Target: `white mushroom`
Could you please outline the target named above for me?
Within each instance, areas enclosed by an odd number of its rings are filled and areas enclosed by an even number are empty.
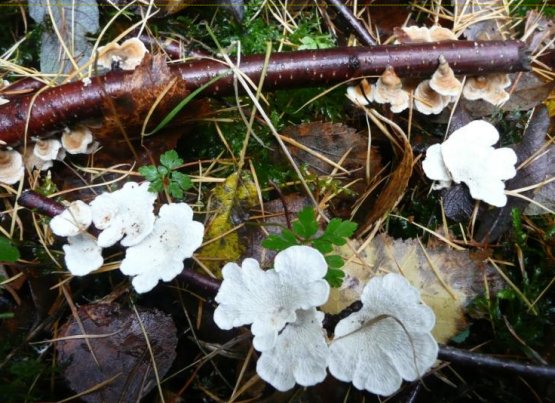
[[[115,64],[123,70],[134,70],[142,61],[145,55],[148,51],[145,46],[144,43],[137,38],[131,38],[120,44],[122,45],[113,42],[107,45],[98,48],[99,57],[97,62],[99,66],[109,69]]]
[[[50,139],[46,140],[38,140],[35,144],[33,148],[33,154],[38,158],[46,162],[49,162],[55,160],[60,160],[64,158],[65,152],[60,141],[56,139]]]
[[[430,86],[430,80],[423,80],[417,87],[414,94],[414,103],[417,110],[425,115],[438,114],[449,104],[451,97],[442,95],[433,90]]]
[[[155,287],[159,280],[170,281],[183,271],[183,260],[192,256],[194,251],[203,243],[204,227],[201,223],[193,221],[193,210],[185,203],[162,205],[152,231],[143,241],[128,248],[125,257],[120,266],[122,273],[133,277],[132,283],[137,293],[145,293]]]
[[[50,222],[50,227],[54,234],[66,237],[75,236],[85,231],[92,224],[92,212],[90,206],[80,200],[75,201],[70,203],[69,207],[65,209],[62,213],[52,218]]]
[[[373,101],[373,86],[364,78],[358,85],[352,86],[347,87],[347,97],[354,103],[358,105],[367,105]]]
[[[399,389],[403,379],[413,381],[423,376],[436,360],[438,352],[438,346],[431,333],[435,323],[434,312],[422,302],[418,290],[411,286],[405,278],[394,272],[381,277],[374,277],[368,283],[361,294],[362,309],[339,322],[335,328],[335,337],[330,346],[329,369],[331,374],[340,380],[353,383],[356,388],[384,396],[391,395]]]
[[[469,100],[475,100],[482,99],[494,105],[499,105],[509,100],[510,94],[504,90],[511,84],[508,74],[497,73],[484,76],[474,77],[468,78],[463,89],[463,96]]]
[[[455,76],[453,71],[447,62],[444,56],[439,56],[439,66],[432,76],[431,80],[429,82],[429,86],[436,92],[441,95],[446,96],[456,96],[460,93],[462,88],[462,84]]]
[[[80,126],[73,129],[66,129],[62,135],[61,141],[63,147],[68,153],[73,154],[88,154],[94,152],[95,147],[93,142],[94,138],[90,129],[84,126]]]
[[[8,150],[4,151],[0,150],[0,183],[11,185],[16,183],[23,177],[24,173],[24,167],[22,155],[18,152],[13,150]]]
[[[454,32],[447,28],[442,27],[438,25],[434,25],[429,29],[430,41],[435,41],[458,40],[457,36],[454,33]]]
[[[110,247],[120,240],[122,246],[130,246],[135,245],[142,241],[152,230],[155,218],[153,211],[156,194],[148,191],[149,183],[145,182],[140,185],[134,182],[128,182],[120,189],[111,193],[104,193],[95,198],[90,204],[92,211],[93,222],[98,229],[103,230],[98,237],[98,244],[102,247]]]
[[[427,177],[437,182],[432,185],[433,190],[437,190],[450,187],[452,183],[452,178],[443,160],[443,157],[441,153],[441,144],[434,144],[427,149],[426,153],[426,157],[422,163],[423,169]]]
[[[86,233],[82,233],[75,236],[68,237],[69,244],[62,246],[65,253],[65,262],[68,269],[73,275],[80,276],[84,276],[101,267],[103,263],[102,250],[98,245],[94,237]]]
[[[0,96],[0,105],[2,105],[6,104],[10,102],[9,99],[3,98],[5,97]]]
[[[514,151],[509,148],[494,149],[492,146],[499,140],[499,134],[495,127],[483,120],[476,120],[455,131],[441,146],[435,145],[429,148],[423,164],[424,171],[429,178],[444,181],[447,173],[452,181],[459,183],[463,182],[468,186],[471,195],[474,199],[481,200],[498,207],[505,206],[507,198],[504,192],[505,186],[504,180],[510,179],[516,175],[515,165],[517,161],[517,157]],[[445,165],[446,171],[441,172],[441,162]]]
[[[375,85],[373,93],[375,102],[382,104],[389,103],[391,106],[391,111],[394,113],[398,113],[408,108],[409,106],[409,96],[407,91],[403,90],[401,80],[395,72],[392,66],[388,66],[378,80]]]
[[[398,38],[399,42],[406,43],[415,43],[439,41],[452,40],[456,40],[458,39],[454,33],[449,29],[436,25],[435,25],[430,28],[414,26],[404,27],[395,30],[396,35]]]
[[[227,263],[222,270],[223,281],[215,299],[219,304],[214,314],[214,321],[222,329],[226,330],[243,325],[252,324],[251,331],[254,335],[253,346],[259,351],[271,350],[276,344],[278,333],[289,323],[296,322],[298,309],[308,309],[325,304],[329,295],[329,285],[323,278],[327,271],[327,264],[322,254],[315,249],[307,246],[292,246],[278,253],[274,261],[274,269],[263,271],[256,260],[248,258],[243,261],[242,267],[234,263]]]
[[[257,362],[256,369],[259,376],[279,391],[286,391],[294,387],[295,383],[305,386],[311,386],[323,381],[327,375],[326,370],[329,351],[322,323],[325,314],[312,308],[308,310],[300,310],[296,312],[297,318],[295,322],[287,324],[278,336],[275,346],[271,349],[263,352]]]

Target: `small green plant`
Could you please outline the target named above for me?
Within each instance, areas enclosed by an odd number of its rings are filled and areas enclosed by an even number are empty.
[[[351,237],[357,228],[357,224],[351,221],[335,218],[330,221],[323,232],[320,236],[316,236],[319,227],[313,209],[307,206],[302,209],[298,215],[298,219],[292,223],[291,230],[286,228],[279,234],[269,236],[262,242],[262,246],[268,249],[277,251],[281,251],[291,246],[298,245],[310,245],[322,253],[325,257],[328,267],[328,271],[325,278],[332,287],[339,287],[342,283],[344,276],[344,272],[340,269],[344,266],[344,261],[342,257],[331,253],[334,246],[342,246],[347,242],[347,238]]]
[[[192,187],[192,182],[189,176],[176,170],[183,164],[183,160],[180,158],[175,150],[169,150],[160,156],[160,166],[150,165],[146,165],[139,168],[139,172],[146,180],[150,182],[149,191],[156,193],[167,189],[170,195],[174,198],[179,199],[183,199],[185,191]]]
[[[14,246],[13,246],[8,238],[0,236],[0,262],[14,262],[18,260],[20,256],[18,249]]]

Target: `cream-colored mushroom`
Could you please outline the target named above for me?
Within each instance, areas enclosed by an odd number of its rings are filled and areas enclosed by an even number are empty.
[[[434,25],[429,29],[429,33],[431,41],[439,41],[454,40],[458,40],[458,39],[454,33],[454,32],[447,28],[442,27],[438,25]]]
[[[120,44],[113,42],[105,46],[99,47],[98,50],[99,56],[97,61],[98,65],[108,69],[112,68],[113,64],[117,64],[120,69],[125,70],[134,70],[142,61],[145,55],[148,51],[145,46],[144,43],[137,38],[131,38]]]
[[[425,80],[418,85],[414,94],[414,105],[418,111],[426,115],[435,114],[439,114],[450,101],[450,96],[445,96],[438,93],[431,88],[430,84],[430,80]]]
[[[408,108],[409,104],[409,97],[408,92],[402,89],[402,82],[395,72],[392,66],[388,66],[375,84],[374,91],[374,101],[381,104],[389,103],[391,106],[391,111],[394,113],[398,113]]]
[[[5,151],[0,151],[0,183],[11,185],[16,183],[23,177],[24,173],[24,168],[22,155],[18,152],[13,150],[7,150]]]
[[[360,105],[367,105],[373,101],[373,86],[364,78],[358,85],[352,86],[347,87],[347,97],[354,103]]]
[[[9,100],[0,96],[0,105],[2,105],[6,104],[10,102]]]
[[[432,76],[429,85],[434,91],[441,95],[446,96],[457,96],[460,92],[462,88],[462,83],[456,78],[454,73],[442,54],[439,58],[439,66]]]
[[[70,154],[88,154],[94,152],[93,140],[94,140],[91,130],[84,126],[80,126],[73,129],[66,129],[62,136],[61,140],[63,148]]]
[[[50,161],[58,158],[61,150],[63,153],[62,146],[60,141],[56,139],[50,139],[46,140],[38,140],[35,144],[33,148],[33,154],[39,158],[45,161]]]
[[[468,78],[463,89],[463,96],[469,100],[475,100],[482,99],[494,105],[499,105],[507,101],[510,96],[505,90],[511,83],[511,82],[507,74],[497,73],[483,76]]]

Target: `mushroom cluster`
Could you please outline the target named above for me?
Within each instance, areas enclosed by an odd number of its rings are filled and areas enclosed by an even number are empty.
[[[424,115],[439,114],[450,103],[457,99],[460,94],[468,100],[477,100],[481,99],[495,105],[499,105],[509,100],[509,95],[505,90],[511,83],[507,74],[496,73],[475,77],[469,77],[466,81],[464,86],[456,77],[446,58],[442,55],[438,60],[438,67],[430,79],[420,82],[414,90],[413,96],[414,108]],[[409,92],[403,89],[402,81],[395,73],[392,67],[388,66],[375,84],[370,84],[365,78],[356,86],[347,87],[347,97],[356,104],[364,106],[374,102],[381,104],[390,104],[392,113],[400,113],[409,107]],[[454,33],[448,29],[436,25],[430,28],[413,26],[396,29],[397,42],[408,43],[428,42],[450,40],[458,40]]]
[[[148,292],[155,287],[159,280],[170,281],[183,270],[183,260],[192,256],[193,252],[201,245],[204,233],[204,225],[193,220],[193,210],[185,203],[177,203],[162,206],[157,218],[153,212],[156,195],[148,190],[150,182],[141,183],[128,182],[120,189],[111,193],[102,193],[89,204],[79,201],[72,202],[63,212],[51,220],[50,227],[54,234],[68,238],[68,244],[63,246],[66,266],[73,275],[80,276],[86,275],[100,268],[103,264],[102,249],[119,243],[127,248],[125,257],[121,263],[120,269],[124,274],[133,276],[132,284],[138,293]],[[87,232],[92,223],[101,231],[97,238]]]
[[[289,390],[297,383],[303,386],[311,386],[323,381],[327,374],[327,367],[333,376],[344,381],[353,382],[354,386],[380,395],[391,395],[399,388],[403,379],[414,380],[423,375],[437,359],[438,345],[430,333],[436,321],[433,311],[422,302],[418,291],[401,275],[393,273],[370,279],[361,296],[364,308],[337,323],[333,340],[329,341],[322,325],[324,314],[316,309],[327,301],[330,287],[324,279],[327,269],[326,261],[320,252],[308,246],[292,246],[276,254],[274,269],[263,271],[255,259],[244,259],[242,266],[230,262],[223,268],[223,282],[215,300],[220,304],[214,312],[214,321],[220,328],[225,329],[251,324],[254,348],[261,352],[256,368],[259,376],[280,391]]]
[[[472,197],[498,207],[506,206],[507,198],[504,191],[505,187],[504,180],[512,178],[516,175],[515,165],[517,161],[517,157],[514,151],[509,148],[494,149],[492,146],[499,141],[499,133],[494,126],[483,120],[476,120],[454,131],[445,142],[428,147],[422,166],[427,177],[437,182],[432,188],[437,189],[449,187],[452,182],[459,183],[464,182],[468,187]]]
[[[118,68],[124,70],[134,70],[142,61],[145,55],[148,51],[142,41],[137,38],[130,38],[119,44],[115,42],[111,42],[110,44],[98,48],[98,53],[97,66],[107,69]]]

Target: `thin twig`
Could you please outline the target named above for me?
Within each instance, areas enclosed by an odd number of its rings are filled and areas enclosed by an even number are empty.
[[[367,30],[357,18],[355,17],[350,8],[345,5],[342,0],[329,0],[329,3],[334,6],[334,7],[340,15],[350,27],[357,38],[362,44],[368,46],[372,46],[376,45],[376,43]]]

